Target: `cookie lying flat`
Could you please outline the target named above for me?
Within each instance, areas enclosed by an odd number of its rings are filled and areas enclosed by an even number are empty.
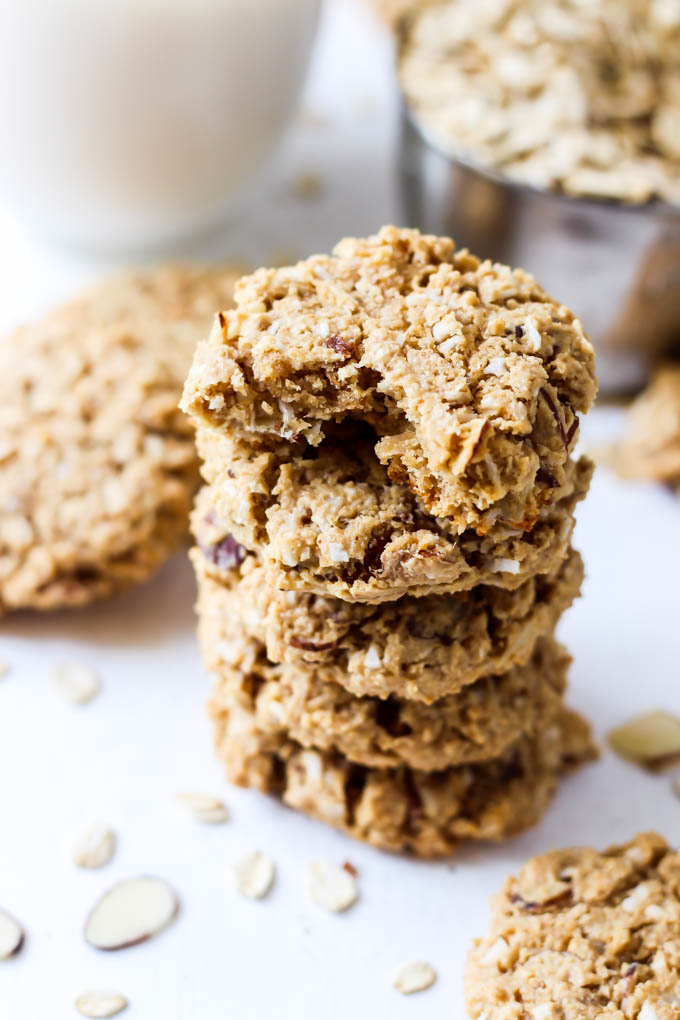
[[[330,257],[318,255],[292,267],[255,272],[236,287],[236,309],[221,316],[208,340],[198,347],[181,406],[208,425],[272,443],[296,442],[321,447],[333,422],[360,419],[374,430],[373,446],[394,481],[416,495],[429,515],[452,518],[448,527],[485,533],[500,519],[529,529],[555,488],[564,484],[566,466],[578,427],[577,413],[588,411],[595,394],[592,347],[572,313],[549,298],[529,275],[455,250],[452,241],[388,227],[367,240],[345,239]]]
[[[451,854],[463,840],[501,840],[537,823],[555,791],[560,773],[594,756],[587,723],[574,713],[564,710],[535,736],[522,738],[498,760],[473,766],[455,767],[429,774],[404,767],[393,769],[370,769],[352,764],[340,754],[306,749],[293,740],[261,730],[253,712],[238,704],[217,684],[210,704],[218,753],[223,760],[229,781],[279,796],[283,802],[379,848],[430,857]]]
[[[215,310],[229,302],[237,272],[231,269],[208,270],[178,267],[118,277],[92,289],[33,325],[22,327],[0,342],[0,611],[23,608],[47,609],[81,605],[144,580],[178,547],[184,536],[198,472],[192,430],[176,404],[193,350]]]
[[[532,859],[504,887],[493,902],[490,934],[476,943],[469,960],[466,979],[466,997],[469,1016],[475,1020],[625,1020],[678,1020],[680,1008],[680,857],[658,834],[639,835],[629,843],[600,853],[590,848],[561,849]]]
[[[553,501],[541,509],[530,532],[498,521],[484,537],[471,529],[459,535],[451,519],[429,517],[418,499],[406,487],[391,481],[367,441],[352,439],[343,444],[327,441],[316,451],[267,453],[231,437],[199,428],[197,438],[199,453],[204,458],[203,473],[210,480],[216,514],[242,546],[261,551],[274,587],[331,596],[349,601],[373,603],[396,600],[405,595],[423,596],[464,591],[481,584],[493,584],[514,590],[535,574],[552,573],[566,556],[573,528],[573,509],[588,490],[592,468],[588,460],[568,461],[563,486],[553,491]]]
[[[206,573],[219,581],[230,616],[248,634],[266,644],[269,660],[303,666],[313,664],[322,668],[326,676],[356,695],[397,696],[428,702],[453,693],[483,676],[505,672],[515,664],[526,662],[537,639],[553,632],[558,619],[578,594],[583,576],[582,558],[573,549],[554,574],[534,577],[514,591],[484,585],[458,595],[409,598],[373,605],[275,589],[267,580],[261,559],[238,545],[210,511],[210,490],[204,487],[199,496],[192,525],[199,546],[191,552],[198,575]]]
[[[680,366],[668,364],[659,370],[649,386],[634,402],[630,412],[627,433],[615,454],[616,467],[624,477],[654,480],[680,486]]]
[[[332,679],[336,675],[322,666],[276,665],[267,658],[264,643],[244,634],[237,615],[232,612],[231,594],[206,574],[199,571],[199,639],[206,667],[217,677],[225,696],[253,711],[259,727],[265,732],[289,736],[304,746],[341,753],[351,761],[368,766],[394,766],[402,764],[428,771],[497,757],[523,734],[531,732],[554,716],[565,692],[569,655],[551,638],[540,638],[529,661],[500,676],[487,677],[430,705],[393,696],[387,700],[354,696]]]

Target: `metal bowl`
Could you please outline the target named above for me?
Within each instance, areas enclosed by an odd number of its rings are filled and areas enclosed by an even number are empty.
[[[429,141],[403,103],[401,119],[400,188],[404,221],[427,232],[447,235],[476,254],[530,271],[549,293],[571,308],[581,319],[596,348],[601,391],[611,393],[634,390],[645,381],[652,363],[671,351],[680,341],[680,208],[654,201],[643,205],[575,198],[521,184],[448,154]]]

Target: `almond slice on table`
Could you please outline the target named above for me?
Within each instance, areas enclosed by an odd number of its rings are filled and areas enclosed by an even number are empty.
[[[16,955],[21,949],[25,940],[25,933],[23,928],[15,918],[0,907],[0,960],[6,960]]]
[[[54,671],[54,680],[57,690],[65,700],[73,704],[86,704],[98,694],[101,688],[100,680],[94,670],[82,663],[68,662],[57,665]]]
[[[397,972],[394,981],[394,987],[405,996],[425,990],[433,985],[437,976],[435,971],[427,962],[416,960],[402,965]]]
[[[664,711],[659,710],[642,714],[608,733],[608,741],[612,749],[621,756],[653,771],[672,765],[680,759],[680,719]]]
[[[353,905],[358,898],[359,892],[357,883],[354,876],[344,869],[325,861],[318,860],[310,863],[308,870],[308,885],[310,897],[314,903],[326,910],[333,913],[343,912]]]
[[[162,879],[151,876],[138,876],[118,883],[105,892],[92,909],[86,921],[84,932],[85,940],[94,947],[104,950],[117,950],[133,946],[148,940],[166,928],[175,917],[179,908],[179,902],[172,888]]]
[[[181,792],[176,795],[176,799],[193,814],[198,821],[213,824],[225,822],[229,818],[228,810],[223,802],[212,795],[194,792]]]
[[[120,1013],[128,1007],[128,1000],[117,991],[106,989],[93,990],[82,993],[75,1001],[75,1007],[81,1015],[96,1020],[112,1017]]]
[[[235,866],[236,884],[237,890],[243,895],[249,898],[256,899],[263,898],[269,891],[273,884],[275,876],[275,868],[273,862],[265,855],[256,851],[247,855],[237,862]]]
[[[116,836],[112,829],[99,823],[94,823],[80,837],[73,850],[73,862],[79,867],[93,869],[105,866],[111,859],[114,853],[116,845]]]

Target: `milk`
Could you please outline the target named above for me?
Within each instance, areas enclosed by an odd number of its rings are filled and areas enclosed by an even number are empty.
[[[160,244],[218,222],[232,210],[266,163],[294,109],[306,69],[317,19],[319,0],[0,0],[0,198],[28,217],[40,231],[92,247],[135,247]]]

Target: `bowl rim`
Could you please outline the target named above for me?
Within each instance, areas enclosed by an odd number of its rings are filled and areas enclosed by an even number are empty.
[[[570,194],[556,189],[542,188],[529,182],[515,179],[493,167],[486,166],[464,152],[454,153],[448,150],[431,135],[412,109],[404,92],[399,78],[397,61],[397,79],[399,83],[400,102],[402,123],[405,120],[425,146],[453,166],[459,166],[495,184],[512,191],[532,197],[538,196],[574,209],[583,208],[584,212],[599,210],[622,212],[628,214],[650,214],[657,218],[680,221],[680,203],[675,204],[659,199],[652,199],[642,202],[628,202],[622,199]]]

